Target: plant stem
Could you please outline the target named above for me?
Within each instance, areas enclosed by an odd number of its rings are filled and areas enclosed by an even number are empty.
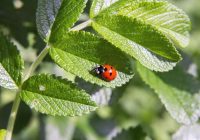
[[[29,78],[29,77],[34,71],[41,62],[46,55],[47,55],[49,48],[49,46],[47,45],[38,56],[34,62],[33,62],[28,71],[26,75],[23,80],[23,82]]]
[[[13,132],[14,125],[16,118],[18,110],[20,103],[20,95],[18,91],[17,93],[12,107],[11,114],[9,118],[7,130],[5,138],[5,140],[11,140],[12,136],[12,132]]]
[[[70,31],[78,31],[88,26],[90,26],[90,25],[92,21],[91,19],[88,20],[70,29]]]
[[[12,108],[10,117],[9,117],[7,129],[5,140],[11,140],[13,131],[14,125],[16,118],[18,110],[20,103],[20,92],[21,88],[20,87],[16,95]],[[25,76],[22,81],[22,85],[24,81],[29,78],[29,77],[41,62],[48,52],[49,48],[49,46],[46,46],[39,55],[36,59],[32,64],[29,69],[27,74]]]

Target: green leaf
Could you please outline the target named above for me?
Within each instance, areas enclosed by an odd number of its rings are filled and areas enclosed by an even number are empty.
[[[135,58],[142,64],[148,68],[157,71],[168,71],[172,69],[179,60],[181,60],[181,56],[180,55],[176,50],[171,42],[162,33],[152,26],[147,24],[145,24],[145,22],[135,19],[133,19],[119,15],[107,16],[103,15],[105,16],[100,16],[96,17],[94,22],[92,24],[95,30],[99,33],[107,40],[126,53]]]
[[[5,129],[1,129],[0,132],[0,140],[4,140],[5,139],[6,131]]]
[[[124,139],[129,140],[147,140],[147,138],[151,140],[144,131],[142,127],[140,126],[138,126],[134,128],[130,128],[126,130],[124,130],[116,136],[113,138],[111,139],[114,140],[126,140]]]
[[[82,115],[83,113],[87,113],[96,109],[96,105],[94,101],[91,100],[89,95],[84,91],[80,89],[76,86],[70,82],[62,79],[61,78],[50,75],[40,74],[42,75],[37,75],[30,78],[26,81],[25,82],[22,87],[22,91],[20,95],[23,101],[24,101],[32,108],[33,108],[42,113],[51,114],[49,115],[69,116]]]
[[[13,89],[17,89],[21,82],[21,79],[23,67],[23,62],[18,50],[17,49],[15,45],[9,41],[6,37],[1,34],[0,35],[0,86],[5,87],[3,88]]]
[[[91,5],[90,12],[90,17],[92,18],[99,14],[100,12],[108,7],[114,3],[118,1],[119,0],[93,0],[92,7]]]
[[[145,82],[152,88],[153,88],[158,95],[168,111],[171,115],[177,122],[185,124],[191,124],[197,121],[200,115],[200,86],[199,88],[200,83],[197,81],[190,75],[182,71],[182,69],[176,67],[174,70],[167,73],[159,73],[153,72],[147,69],[138,63],[137,64],[137,69],[140,75]]]
[[[153,25],[154,27],[163,33],[169,38],[178,46],[182,47],[186,47],[189,43],[189,35],[188,31],[190,30],[190,20],[186,14],[180,9],[166,1],[154,0],[120,0],[112,5],[108,8],[102,11],[102,14],[119,15],[121,15],[129,17],[134,19],[135,18],[139,20],[141,20],[147,24]]]
[[[133,77],[131,66],[129,59],[124,53],[104,40],[88,32],[71,32],[69,33],[63,34],[57,37],[55,36],[51,43],[50,54],[53,60],[61,67],[67,71],[91,83],[94,83],[98,85],[103,85],[109,87],[113,87],[120,86],[125,83],[129,81],[129,79]],[[95,74],[94,69],[97,65],[108,64],[109,64],[113,66],[117,69],[118,73],[118,75],[116,79],[110,82],[108,82],[99,77]]]
[[[73,25],[78,19],[80,15],[85,7],[87,0],[39,0],[38,3],[38,7],[36,15],[36,20],[38,31],[41,36],[44,40],[48,40],[48,39],[52,33],[53,36],[55,33],[60,34],[63,32],[67,32],[69,28],[73,26]]]

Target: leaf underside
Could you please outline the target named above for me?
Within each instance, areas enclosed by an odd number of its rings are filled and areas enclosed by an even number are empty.
[[[0,86],[5,87],[3,88],[13,89],[17,89],[21,82],[21,79],[23,67],[23,62],[18,50],[17,51],[17,47],[12,43],[4,36],[1,33],[0,35]]]
[[[62,79],[53,75],[49,75],[41,74],[42,75],[37,75],[30,78],[26,81],[25,82],[22,87],[22,91],[20,95],[23,101],[24,101],[32,108],[42,113],[53,115],[64,116],[74,116],[81,115],[87,113],[96,109],[96,105],[94,101],[92,101],[90,97],[84,90],[80,89],[76,86],[70,82]]]
[[[69,28],[73,26],[73,24],[77,21],[79,17],[86,5],[87,0],[75,0],[77,1],[71,0],[39,0],[38,2],[38,6],[36,16],[36,20],[38,31],[41,36],[44,40],[48,41],[51,34],[54,36],[56,34],[60,34],[69,30]]]

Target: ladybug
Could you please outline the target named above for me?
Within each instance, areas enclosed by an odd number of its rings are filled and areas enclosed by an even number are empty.
[[[111,81],[115,79],[117,75],[117,71],[116,70],[113,66],[106,64],[105,65],[101,65],[97,67],[94,69],[96,73],[96,74],[101,75],[101,77],[107,81]]]

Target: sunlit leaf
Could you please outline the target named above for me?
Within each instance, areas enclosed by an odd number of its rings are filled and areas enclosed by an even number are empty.
[[[100,16],[96,18],[92,25],[96,31],[101,34],[104,38],[123,51],[131,56],[135,58],[142,64],[148,68],[157,71],[168,71],[172,69],[175,65],[181,58],[181,57],[167,37],[165,37],[162,33],[152,26],[145,23],[139,20],[133,19],[127,17],[116,15],[111,16],[107,16],[103,15],[105,16]]]
[[[105,14],[117,15],[121,15],[129,17],[134,19],[135,18],[139,20],[141,20],[147,24],[153,25],[156,28],[168,37],[178,46],[182,47],[186,47],[189,43],[189,36],[190,24],[190,20],[187,15],[183,11],[172,4],[166,1],[154,0],[120,0],[112,5],[106,9],[101,12]]]
[[[54,36],[54,41],[52,38],[51,43],[50,54],[54,61],[61,67],[67,71],[91,83],[94,83],[98,85],[103,85],[109,87],[113,87],[120,86],[125,83],[129,81],[133,76],[129,59],[124,53],[106,41],[90,33],[86,32],[72,32],[64,34],[58,36],[58,37]],[[98,65],[109,64],[113,66],[118,70],[118,74],[115,80],[108,82],[103,79],[96,74],[95,73],[94,68],[98,66]]]
[[[61,79],[61,78],[50,75],[40,74],[42,75],[37,75],[30,78],[23,84],[22,89],[21,96],[22,100],[26,102],[30,107],[35,109],[40,112],[52,115],[66,116],[70,116],[81,115],[85,113],[87,113],[96,109],[96,105],[94,101],[92,101],[89,95],[84,91],[76,87],[75,85],[68,81]]]

